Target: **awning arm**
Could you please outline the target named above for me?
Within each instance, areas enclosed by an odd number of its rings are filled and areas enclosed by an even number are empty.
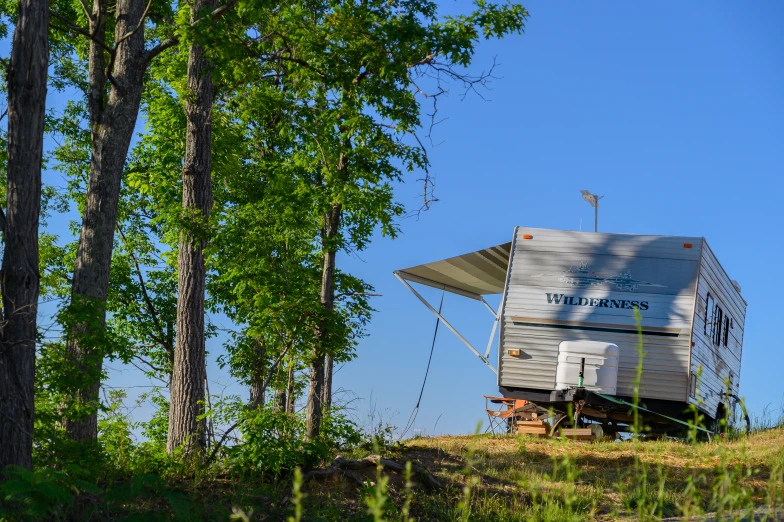
[[[480,296],[480,298],[481,302],[485,305],[494,317],[498,320],[498,315],[492,307],[486,302],[482,296]]]
[[[491,312],[495,319],[487,346],[485,354],[485,358],[489,357],[495,335],[496,330],[498,325],[500,321],[500,314],[496,313],[490,305],[480,296],[482,302],[488,309]]]
[[[475,355],[497,375],[497,371],[490,363],[487,358],[474,348],[468,340],[464,337],[424,298],[414,289],[398,271],[392,273],[435,315],[465,344]]]
[[[496,317],[496,320],[494,321],[492,329],[484,357],[487,358],[489,357],[496,331],[498,325],[500,321],[500,317]]]

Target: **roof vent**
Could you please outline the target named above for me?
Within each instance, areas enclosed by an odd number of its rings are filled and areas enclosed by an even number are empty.
[[[732,284],[739,293],[742,293],[741,288],[739,284],[736,280],[732,280],[731,282]]]

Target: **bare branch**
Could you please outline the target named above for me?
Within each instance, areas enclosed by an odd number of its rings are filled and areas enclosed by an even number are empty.
[[[120,43],[129,38],[141,28],[144,24],[149,12],[153,0],[148,0],[147,5],[141,17],[139,22],[136,27],[124,35],[120,38],[116,40],[115,46],[119,45]]]
[[[169,374],[169,371],[157,367],[145,359],[138,355],[134,354],[133,358],[137,360],[141,363],[145,365],[154,371],[159,373],[165,375]],[[149,372],[135,363],[130,359],[129,363],[140,371],[146,374]],[[153,375],[153,377],[160,381],[168,386],[168,381],[157,376]]]
[[[86,16],[88,20],[92,21],[94,20],[94,16],[93,15],[90,11],[87,5],[85,0],[80,0],[80,3]]]
[[[234,7],[240,0],[231,0],[222,6],[217,8],[207,15],[198,19],[189,25],[194,27],[203,21],[208,19],[213,21],[218,19]],[[178,44],[180,40],[178,36],[174,36],[162,42],[147,52],[145,56],[145,61],[148,62],[165,50]]]
[[[179,37],[176,36],[165,40],[156,46],[145,53],[145,63],[149,63],[153,59],[161,53],[167,49],[179,44]]]
[[[231,9],[237,4],[239,0],[231,0],[222,6],[217,8],[211,12],[208,16],[210,19],[215,20],[222,16]],[[193,25],[200,22],[203,18],[196,21]]]
[[[116,89],[120,90],[120,86],[110,72],[106,72],[106,78],[109,83]]]
[[[154,322],[159,334],[159,341],[171,356],[174,348],[165,342],[161,342],[166,338],[166,334],[161,323],[160,316],[148,292],[140,266],[134,253],[130,247],[122,229],[119,224],[116,227],[134,264],[137,276],[147,309]]]
[[[408,68],[411,68],[423,65],[427,65],[433,63],[434,60],[437,55],[437,53],[433,53],[428,55],[422,59],[412,64],[408,65]]]
[[[113,55],[115,51],[114,49],[109,47],[103,42],[98,39],[87,30],[72,23],[72,22],[55,11],[50,10],[50,15],[57,19],[67,27],[64,28],[53,25],[53,27],[65,32],[73,32],[82,35],[95,42],[107,52]]]

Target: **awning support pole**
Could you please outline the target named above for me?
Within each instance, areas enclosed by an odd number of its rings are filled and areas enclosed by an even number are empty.
[[[493,315],[495,320],[492,329],[485,353],[484,357],[487,358],[489,357],[496,330],[501,318],[500,319],[500,314],[496,313],[490,305],[486,302],[482,296],[479,297],[481,301]]]
[[[497,375],[497,371],[490,363],[487,358],[472,346],[470,342],[461,335],[441,314],[432,307],[428,301],[424,298],[404,279],[396,272],[394,272],[395,277],[399,280],[435,315],[442,321],[444,325],[448,328],[486,365]]]
[[[481,301],[488,309],[495,318],[498,319],[498,315],[489,304],[485,301],[483,297],[479,296]]]
[[[491,349],[497,327],[500,321],[500,317],[496,316],[488,342],[485,354],[485,358],[488,358],[490,354]]]

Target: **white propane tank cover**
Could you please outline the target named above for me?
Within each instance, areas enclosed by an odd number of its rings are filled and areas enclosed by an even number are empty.
[[[579,383],[579,375],[583,359],[585,360],[583,386],[588,390],[611,395],[616,394],[618,373],[619,349],[617,345],[611,343],[592,341],[564,341],[559,344],[555,389],[560,390],[577,387]]]

